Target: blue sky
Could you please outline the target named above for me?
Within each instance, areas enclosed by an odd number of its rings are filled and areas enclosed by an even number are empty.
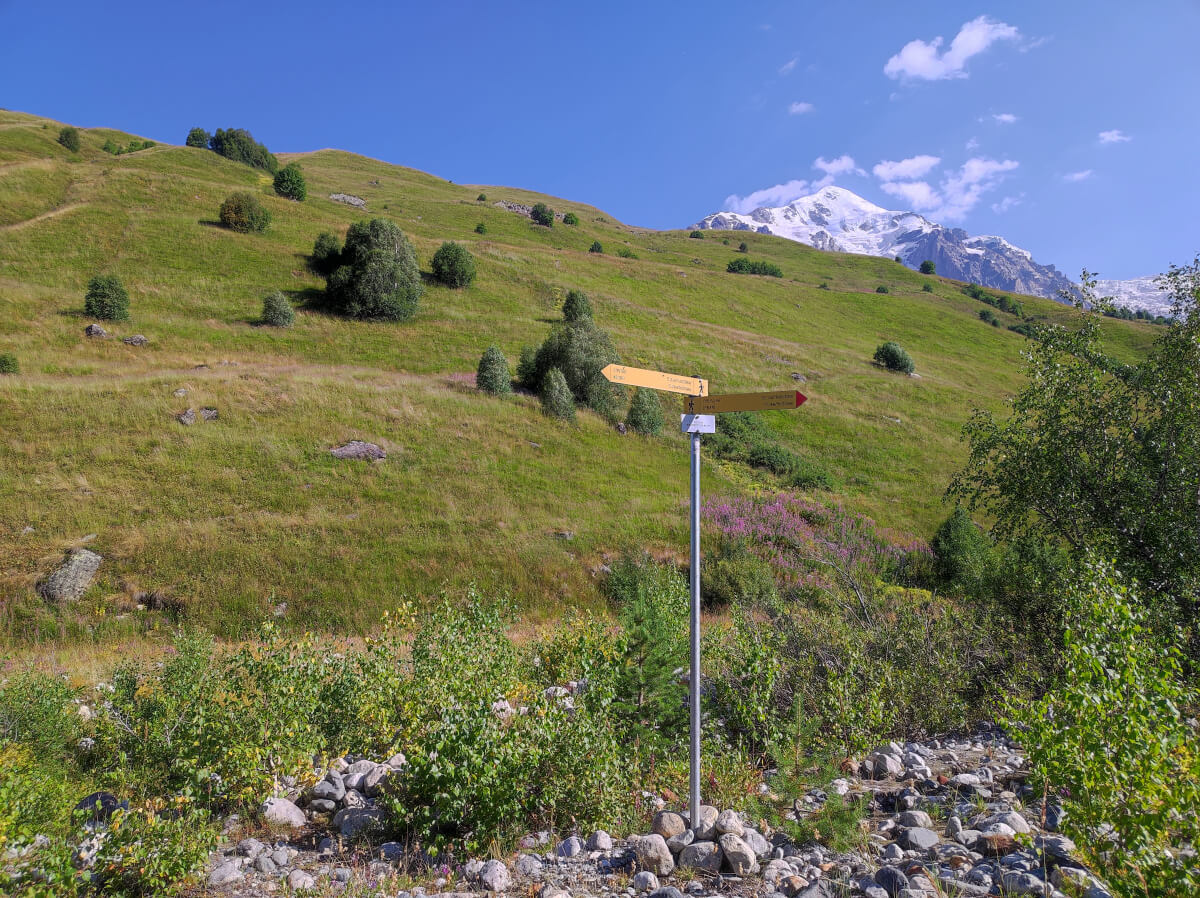
[[[1075,277],[1083,265],[1115,279],[1155,273],[1200,252],[1200,115],[1199,3],[1193,0],[964,4],[694,3],[292,3],[269,8],[247,3],[18,3],[0,0],[0,104],[84,126],[108,126],[179,144],[190,127],[246,127],[276,152],[338,147],[428,171],[458,182],[519,186],[594,204],[632,225],[681,228],[716,210],[785,202],[821,183],[836,183],[888,208],[912,209],[975,233],[998,233]]]

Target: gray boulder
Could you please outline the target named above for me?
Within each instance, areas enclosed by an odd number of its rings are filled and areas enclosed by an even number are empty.
[[[302,891],[314,889],[316,885],[316,880],[312,875],[301,869],[296,869],[289,873],[286,880],[288,887],[293,891]]]
[[[722,848],[714,841],[696,841],[684,848],[680,854],[679,861],[680,866],[700,871],[712,873],[719,873],[723,860]]]
[[[386,458],[386,452],[377,444],[353,440],[347,443],[329,450],[333,456],[340,459],[377,460]]]
[[[559,843],[556,849],[556,855],[559,857],[568,858],[575,857],[585,852],[585,846],[582,840],[577,836],[572,836]]]
[[[107,331],[100,325],[95,323],[93,323],[86,326],[84,330],[85,335],[89,337],[107,337],[108,335]]]
[[[529,854],[521,854],[517,859],[514,866],[516,870],[519,874],[528,878],[535,878],[540,875],[543,869],[543,864],[537,856]]]
[[[660,811],[653,817],[652,831],[668,840],[683,833],[687,828],[682,816],[670,811]]]
[[[886,891],[891,898],[897,898],[902,891],[909,889],[910,883],[906,875],[895,867],[886,866],[880,868],[875,875],[875,882]]]
[[[182,425],[189,426],[195,423],[196,419],[196,414],[195,409],[190,407],[183,412],[176,415],[176,418]]]
[[[635,854],[639,868],[654,873],[659,876],[670,874],[675,867],[675,863],[667,844],[661,835],[655,834],[634,837],[630,840],[630,844]]]
[[[731,834],[740,837],[744,831],[744,827],[738,814],[732,810],[725,810],[720,813],[716,821],[715,829],[718,835],[722,835]]]
[[[772,847],[765,837],[756,830],[749,827],[745,827],[741,837],[751,849],[757,858],[764,858],[771,854]]]
[[[915,810],[911,810],[900,813],[898,821],[899,825],[903,827],[920,827],[931,829],[933,825],[930,815],[923,811]]]
[[[502,861],[492,859],[486,862],[480,871],[477,878],[479,885],[489,892],[503,892],[510,886],[511,878],[508,870]]]
[[[656,875],[648,871],[640,871],[634,875],[631,881],[631,887],[637,892],[654,891],[659,888],[659,881]]]
[[[609,851],[613,850],[613,841],[611,836],[605,831],[595,831],[589,837],[585,846],[588,851]]]
[[[149,341],[144,335],[138,334],[123,338],[123,343],[129,345],[138,347],[147,345]]]
[[[743,875],[758,872],[759,868],[754,852],[741,837],[732,833],[727,833],[721,836],[719,842],[724,858],[724,869],[736,875]]]
[[[933,830],[922,827],[911,827],[901,832],[899,840],[903,846],[909,850],[920,851],[927,851],[938,844],[940,837]]]
[[[655,890],[650,894],[649,898],[684,898],[682,892],[677,888],[673,886],[665,886]]]
[[[697,820],[691,822],[691,827],[694,832],[697,841],[706,841],[715,839],[717,835],[715,827],[719,814],[718,808],[708,805],[701,805],[698,810]]]
[[[261,807],[260,812],[263,819],[270,824],[298,829],[306,826],[306,819],[303,811],[291,801],[285,798],[272,797],[267,799]]]
[[[677,855],[695,840],[695,835],[693,831],[689,829],[677,835],[667,839],[667,844],[673,855]]]
[[[86,549],[73,549],[68,551],[63,562],[46,579],[37,589],[43,598],[50,602],[73,601],[81,598],[89,587],[102,561],[102,556]]]
[[[216,867],[209,875],[207,882],[210,887],[217,887],[241,880],[245,876],[242,867],[242,859],[234,858]]]
[[[383,791],[384,786],[393,773],[393,768],[386,764],[380,764],[365,776],[363,783],[363,790],[367,796],[376,797]]]
[[[352,838],[377,824],[383,817],[383,812],[376,808],[344,808],[333,817],[332,825],[338,829],[343,837]]]

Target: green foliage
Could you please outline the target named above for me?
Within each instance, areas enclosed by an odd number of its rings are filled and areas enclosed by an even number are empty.
[[[975,592],[984,579],[988,569],[991,546],[988,537],[971,519],[967,511],[957,505],[954,510],[938,528],[931,543],[936,562],[936,571],[943,584],[959,587],[969,592]]]
[[[532,207],[530,214],[531,218],[534,223],[548,228],[553,226],[554,222],[554,211],[544,203],[540,202]]]
[[[689,234],[689,238],[694,239],[704,239],[704,234],[699,230],[694,230]]]
[[[738,258],[729,262],[727,266],[727,272],[770,276],[780,278],[784,275],[782,270],[777,264],[759,260],[754,261],[744,258]]]
[[[885,285],[880,285],[876,287],[875,292],[878,294],[887,294],[890,292],[888,287]]]
[[[129,297],[119,278],[114,275],[96,275],[89,281],[85,298],[85,312],[90,317],[107,320],[123,320],[129,318]]]
[[[81,720],[72,703],[77,693],[62,679],[35,672],[22,672],[9,677],[0,687],[0,744],[7,742],[20,743],[34,752],[41,762],[59,762],[73,754],[77,742],[84,735]]]
[[[461,288],[470,285],[476,277],[476,267],[474,258],[466,247],[456,242],[447,241],[434,254],[431,265],[433,275],[441,283],[452,288]]]
[[[107,139],[102,147],[103,151],[115,155],[122,155],[135,152],[156,146],[156,142],[149,140],[134,139],[124,146],[120,146],[110,139]]]
[[[963,293],[977,300],[1020,318],[1025,316],[1022,304],[1006,295],[994,294],[987,291],[977,284],[967,284],[962,289]]]
[[[936,274],[936,264],[931,260],[923,260],[919,267],[919,271],[921,274],[930,275]]]
[[[995,314],[989,309],[983,309],[979,311],[979,318],[986,323],[990,324],[995,327],[999,327],[1000,323]]]
[[[586,294],[581,291],[572,289],[568,291],[562,310],[564,320],[569,323],[592,318],[592,307]]]
[[[487,227],[485,223],[481,221],[476,225],[474,229],[475,233],[482,235],[487,234]]]
[[[747,603],[749,607],[772,607],[777,596],[776,583],[769,563],[754,554],[744,540],[724,540],[718,552],[705,559],[701,573],[701,594],[706,607],[727,608],[742,603]]]
[[[512,393],[511,376],[506,358],[500,349],[493,345],[486,350],[478,365],[476,375],[476,385],[479,390],[494,395],[506,395]]]
[[[277,171],[273,180],[273,186],[276,194],[285,198],[297,201],[305,201],[307,194],[306,180],[298,163],[292,162]]]
[[[579,219],[575,212],[566,212],[563,217],[563,224],[569,226],[577,226],[579,223]]]
[[[322,232],[316,239],[309,263],[312,270],[322,277],[328,278],[341,265],[341,241],[333,234],[329,232]]]
[[[72,126],[64,126],[59,132],[57,142],[71,152],[77,154],[80,150],[80,138],[78,129]]]
[[[276,327],[290,327],[294,321],[294,310],[290,301],[285,297],[281,291],[276,290],[264,297],[261,320],[263,324]]]
[[[636,432],[648,435],[656,435],[662,430],[664,419],[659,398],[656,391],[637,387],[634,392],[627,416],[627,424]]]
[[[617,249],[617,257],[628,259],[633,259],[635,260],[639,258],[633,250],[625,245]]]
[[[739,412],[719,415],[717,419],[717,432],[708,439],[708,450],[716,456],[766,470],[780,477],[787,486],[803,489],[832,488],[833,480],[824,469],[780,445],[774,433],[766,424],[761,414]]]
[[[893,341],[888,341],[878,347],[873,356],[874,361],[890,370],[910,374],[915,370],[915,364],[907,352],[898,344]]]
[[[1182,847],[1200,844],[1200,735],[1183,710],[1195,706],[1200,696],[1183,684],[1178,633],[1168,633],[1166,640],[1153,632],[1141,599],[1110,565],[1093,563],[1088,574],[1069,591],[1070,604],[1062,677],[1038,703],[1012,702],[1009,712],[1035,770],[1053,793],[1062,795],[1067,811],[1062,828],[1080,843],[1120,895],[1185,895],[1200,891],[1200,875]]]
[[[898,255],[894,257],[894,262],[903,264],[903,260],[901,256]]]
[[[602,254],[604,253],[603,247],[599,240],[595,240],[589,248],[589,253]]]
[[[597,396],[601,381],[607,383],[600,372],[606,365],[620,361],[607,333],[597,327],[591,318],[583,318],[554,327],[537,352],[534,361],[534,370],[529,381],[521,380],[532,389],[540,390],[543,381],[550,369],[558,369],[575,400],[581,402],[589,402],[589,391]]]
[[[275,174],[279,168],[277,159],[261,144],[255,141],[249,131],[242,129],[224,129],[218,128],[210,140],[210,148],[220,156]]]
[[[975,412],[963,431],[970,444],[970,458],[947,492],[985,510],[996,520],[995,531],[1002,539],[1024,534],[1068,546],[1079,557],[1090,548],[1115,557],[1123,570],[1136,577],[1156,604],[1174,613],[1158,616],[1167,625],[1172,617],[1190,627],[1200,621],[1200,558],[1193,548],[1200,543],[1200,520],[1195,503],[1200,491],[1200,389],[1200,320],[1196,297],[1200,287],[1200,260],[1185,268],[1174,268],[1162,282],[1176,301],[1176,322],[1164,328],[1145,359],[1129,366],[1116,362],[1103,351],[1099,314],[1080,310],[1077,327],[1039,327],[1039,339],[1029,345],[1026,387],[1011,401],[1011,415],[1003,422],[984,412]],[[1093,298],[1093,279],[1084,272],[1085,298]]]
[[[17,358],[13,353],[4,352],[0,354],[0,375],[9,375],[19,373],[19,364]]]
[[[549,416],[566,420],[575,420],[575,405],[572,393],[561,370],[554,367],[549,369],[542,378],[540,395],[543,412]]]
[[[219,218],[222,225],[229,229],[240,233],[263,232],[271,223],[271,214],[261,203],[255,194],[243,190],[229,195],[222,204],[219,211]]]
[[[119,895],[154,896],[173,891],[180,882],[203,868],[218,841],[217,829],[206,812],[193,810],[185,799],[168,808],[156,801],[141,808],[116,812],[108,827],[107,835],[96,857],[95,867],[103,882],[104,891]]]
[[[422,289],[420,274],[412,245],[396,225],[388,219],[378,218],[368,221],[359,221],[350,226],[337,268],[327,279],[327,294],[329,303],[334,310],[351,318],[405,321],[415,314]]]
[[[516,374],[518,383],[527,390],[537,392],[539,385],[537,362],[537,348],[525,344],[520,352]]]
[[[830,288],[828,282],[823,281],[818,284],[818,289],[825,290],[829,290]]]
[[[481,203],[487,201],[487,197],[486,194],[481,192],[477,197],[476,201]]]
[[[212,138],[212,135],[204,129],[199,127],[193,127],[188,133],[185,143],[186,146],[196,148],[208,148]]]
[[[922,285],[922,291],[928,293],[933,293],[934,289],[932,283],[926,282]]]

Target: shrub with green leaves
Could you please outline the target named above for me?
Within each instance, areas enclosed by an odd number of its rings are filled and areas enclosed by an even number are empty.
[[[893,341],[888,341],[878,347],[873,356],[874,361],[890,370],[910,374],[915,370],[915,364],[907,352],[898,344]]]
[[[15,374],[19,373],[19,364],[16,356],[12,353],[5,352],[0,354],[0,374],[7,375]]]
[[[603,247],[599,240],[595,240],[589,248],[589,253],[602,254],[604,253]]]
[[[698,230],[694,230],[689,234],[689,238],[694,239],[704,239],[704,235],[702,231]]]
[[[925,282],[922,286],[922,291],[928,293],[933,293],[933,286],[930,282]]]
[[[484,222],[478,222],[474,229],[475,233],[482,235],[486,234],[488,229]]]
[[[320,276],[328,278],[341,264],[341,241],[333,234],[329,232],[322,232],[316,239],[309,263],[312,270]]]
[[[187,147],[207,149],[213,136],[206,130],[199,127],[193,127],[188,133],[185,143]]]
[[[543,411],[549,416],[567,420],[574,420],[576,412],[574,398],[561,370],[557,368],[552,368],[543,376],[540,394]]]
[[[219,211],[220,222],[224,227],[239,233],[262,232],[271,224],[271,214],[261,203],[255,194],[243,190],[229,195],[222,204]]]
[[[280,291],[276,290],[264,297],[261,320],[263,324],[276,327],[290,327],[294,321],[294,308],[286,296]]]
[[[485,193],[481,193],[477,196],[476,201],[481,203],[487,201],[487,197]]]
[[[298,163],[292,162],[280,169],[274,176],[273,185],[276,194],[285,198],[301,202],[305,200],[307,195],[306,180]]]
[[[516,374],[518,383],[527,390],[537,392],[539,386],[537,364],[537,350],[534,346],[524,345],[519,356]]]
[[[701,594],[706,606],[721,608],[731,607],[740,602],[756,608],[770,608],[777,596],[777,586],[769,563],[754,554],[744,540],[724,540],[717,551],[704,560],[701,571]]]
[[[532,207],[530,214],[531,219],[534,223],[548,228],[553,226],[555,216],[554,211],[543,202],[539,202]]]
[[[58,143],[73,153],[79,153],[81,145],[79,133],[78,129],[72,126],[66,126],[59,130],[57,141]]]
[[[1171,632],[1164,643],[1133,587],[1110,565],[1093,562],[1088,573],[1069,589],[1069,611],[1061,678],[1038,703],[1012,702],[1010,724],[1027,750],[1034,770],[1051,795],[1060,795],[1067,811],[1061,828],[1075,839],[1121,895],[1191,895],[1200,892],[1200,871],[1184,847],[1200,845],[1200,733],[1186,715],[1200,697],[1183,679],[1180,634]]]
[[[580,220],[575,212],[566,212],[563,217],[563,224],[569,226],[577,226]]]
[[[620,361],[608,334],[597,326],[591,318],[582,318],[554,327],[535,355],[530,380],[525,384],[531,389],[540,390],[547,373],[552,369],[558,369],[576,401],[591,404],[589,399],[607,402],[618,394],[608,388],[613,386],[604,379],[601,371],[606,366]]]
[[[470,285],[476,277],[476,265],[473,256],[464,245],[449,241],[443,243],[433,256],[431,266],[434,277],[443,284],[452,288],[461,288]]]
[[[937,573],[943,584],[950,585],[972,592],[978,588],[986,576],[990,558],[991,545],[988,536],[970,517],[967,511],[959,505],[938,528],[931,542],[931,548],[935,556]]]
[[[169,804],[155,800],[131,810],[118,810],[108,825],[106,837],[95,859],[95,868],[108,893],[133,895],[158,895],[172,891],[186,878],[203,869],[218,841],[218,831],[207,811],[194,809],[186,799]]]
[[[224,129],[218,128],[211,138],[209,144],[210,148],[219,155],[237,162],[261,169],[273,174],[277,172],[279,167],[277,159],[245,129]]]
[[[876,287],[875,292],[878,294],[887,294],[891,291],[889,289],[886,285],[880,285]]]
[[[748,253],[748,244],[744,241],[739,243],[738,252],[744,253]]]
[[[129,316],[129,297],[119,278],[114,275],[99,275],[92,277],[88,284],[84,306],[86,314],[90,317],[107,320],[126,320]]]
[[[664,417],[657,391],[640,388],[635,389],[626,420],[630,428],[636,432],[647,435],[655,435],[661,432],[664,422]]]
[[[592,307],[586,294],[581,291],[572,289],[568,291],[562,310],[564,320],[569,323],[592,318]]]
[[[635,260],[639,258],[631,248],[626,246],[618,248],[616,255],[621,258],[629,259],[633,259]]]
[[[403,321],[414,316],[423,289],[415,254],[411,244],[395,223],[387,219],[377,218],[372,220],[356,222],[349,227],[344,246],[339,256],[339,265],[327,279],[327,298],[332,309],[351,318]]]
[[[512,393],[512,380],[507,361],[502,351],[497,347],[493,345],[486,350],[478,365],[476,375],[476,385],[479,390],[494,395],[506,395]]]
[[[738,258],[729,262],[727,266],[727,272],[734,273],[761,275],[781,278],[783,274],[782,270],[777,264],[760,260],[750,260],[746,258]]]
[[[936,273],[936,264],[931,260],[923,260],[919,267],[919,273],[927,275],[932,275]]]

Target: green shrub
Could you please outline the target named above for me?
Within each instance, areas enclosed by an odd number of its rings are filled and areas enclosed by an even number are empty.
[[[816,463],[795,455],[791,468],[783,478],[785,486],[796,489],[805,489],[809,490],[820,489],[830,490],[834,488],[835,484],[831,475],[822,467]]]
[[[89,281],[85,298],[85,312],[90,317],[108,320],[123,320],[129,318],[129,297],[120,280],[114,275],[97,275]]]
[[[971,592],[975,591],[982,582],[987,572],[991,546],[987,534],[972,521],[968,513],[959,505],[938,528],[931,543],[931,548],[934,554],[937,573],[943,584],[955,586]]]
[[[102,146],[102,151],[112,154],[119,154],[120,150],[119,146],[110,139],[107,139]]]
[[[770,564],[753,553],[745,542],[728,540],[722,542],[718,552],[704,561],[701,571],[701,592],[705,605],[711,607],[726,608],[742,602],[751,607],[771,608],[777,595],[777,587]]]
[[[590,319],[592,315],[592,307],[586,294],[578,290],[569,290],[562,308],[563,319],[567,322],[576,322],[585,318]]]
[[[648,435],[657,435],[661,430],[664,423],[664,418],[659,398],[656,391],[648,389],[637,388],[634,392],[627,418],[628,425],[636,432]]]
[[[604,253],[603,247],[599,240],[595,240],[589,248],[589,253],[602,254]]]
[[[433,275],[441,283],[452,288],[462,288],[472,283],[476,275],[476,266],[473,256],[465,246],[455,242],[445,242],[434,254],[431,265]]]
[[[24,671],[11,676],[0,687],[0,744],[8,742],[19,743],[35,753],[41,763],[58,763],[74,754],[77,742],[84,734],[82,722],[73,703],[76,693],[63,679],[32,671]]]
[[[563,225],[576,226],[579,224],[579,219],[575,212],[566,212],[563,217]]]
[[[368,221],[359,221],[350,226],[339,260],[339,266],[327,279],[327,295],[333,310],[352,318],[406,321],[415,314],[422,291],[420,275],[412,245],[398,227],[390,220],[378,218]]]
[[[506,358],[500,349],[495,346],[491,346],[485,352],[478,365],[476,375],[476,385],[479,390],[494,395],[504,395],[512,393],[511,376]]]
[[[313,250],[309,263],[312,270],[320,276],[327,278],[341,265],[341,242],[335,235],[329,232],[322,232],[315,241]]]
[[[894,341],[888,341],[878,347],[873,357],[876,362],[891,370],[911,374],[915,369],[915,364],[907,352]]]
[[[567,420],[575,420],[575,405],[572,393],[562,372],[557,368],[552,368],[543,376],[540,395],[543,411],[550,416]]]
[[[19,373],[19,364],[16,356],[11,353],[5,352],[0,354],[0,374],[6,375]]]
[[[478,222],[474,229],[475,233],[482,235],[487,234],[487,225],[483,222]]]
[[[563,376],[574,398],[580,402],[588,402],[589,387],[599,380],[604,380],[601,371],[605,366],[620,361],[608,335],[589,318],[583,318],[576,321],[562,324],[552,329],[535,356],[533,379],[529,385],[534,389],[540,389],[544,378],[551,369],[558,369]]]
[[[898,255],[894,256],[894,261],[897,263],[903,263],[902,257]]]
[[[530,216],[534,223],[548,228],[553,226],[554,222],[554,211],[544,203],[539,202],[531,208]]]
[[[1196,727],[1186,719],[1186,709],[1195,707],[1200,696],[1182,680],[1180,635],[1172,632],[1165,644],[1153,631],[1162,631],[1161,625],[1152,624],[1134,589],[1121,581],[1113,567],[1093,563],[1087,575],[1071,587],[1062,676],[1038,703],[1011,702],[1010,724],[1027,750],[1042,791],[1064,796],[1065,817],[1061,828],[1080,843],[1089,858],[1120,895],[1182,895],[1200,892],[1200,871],[1183,846],[1200,845],[1200,763]]]
[[[824,281],[818,284],[818,289],[825,290],[829,290],[830,288],[828,282]]]
[[[990,324],[995,327],[999,327],[1000,323],[994,312],[989,309],[983,309],[979,311],[979,318],[986,323]]]
[[[208,148],[212,137],[212,135],[204,129],[199,127],[193,127],[188,133],[185,143],[186,146],[196,148]]]
[[[230,194],[222,204],[219,211],[219,218],[222,225],[231,230],[241,233],[264,232],[271,222],[271,214],[259,201],[255,194],[243,191]]]
[[[202,869],[218,841],[218,832],[207,812],[191,809],[186,802],[176,802],[167,808],[163,802],[152,802],[138,809],[118,810],[109,824],[106,837],[96,857],[96,870],[103,882],[106,892],[130,895],[157,895],[174,890],[181,881]]]
[[[934,292],[932,283],[926,282],[922,285],[922,291],[928,293],[932,293]]]
[[[224,157],[257,168],[262,169],[272,174],[276,173],[279,167],[277,159],[261,144],[255,141],[250,133],[243,129],[218,129],[210,140],[210,149]]]
[[[740,243],[739,242],[738,251],[742,253],[748,253],[748,244],[744,241]]]
[[[261,320],[263,324],[276,327],[290,327],[294,321],[294,310],[291,303],[280,291],[276,290],[264,297]]]
[[[519,356],[516,374],[518,383],[527,390],[537,392],[540,385],[537,364],[537,350],[534,346],[524,345]]]
[[[72,126],[65,126],[60,131],[57,140],[58,143],[73,153],[78,153],[80,150],[80,138],[78,129]]]
[[[931,260],[924,260],[919,267],[919,273],[927,275],[932,275],[936,273],[936,264]]]
[[[623,247],[618,248],[617,253],[616,253],[618,257],[628,259],[633,259],[635,260],[639,258],[630,247]]]
[[[477,196],[476,201],[481,203],[487,201],[487,197],[485,193],[481,193]]]
[[[305,201],[307,194],[306,180],[298,163],[292,162],[280,169],[274,176],[273,185],[276,194],[285,198],[297,201]]]
[[[875,292],[879,294],[887,294],[890,292],[888,287],[884,285],[880,285],[876,287]]]
[[[704,239],[704,234],[699,230],[694,230],[689,234],[689,238],[694,239]]]
[[[739,258],[729,262],[727,266],[727,272],[769,276],[781,278],[783,273],[780,267],[774,263],[763,261],[754,261],[744,258]]]

